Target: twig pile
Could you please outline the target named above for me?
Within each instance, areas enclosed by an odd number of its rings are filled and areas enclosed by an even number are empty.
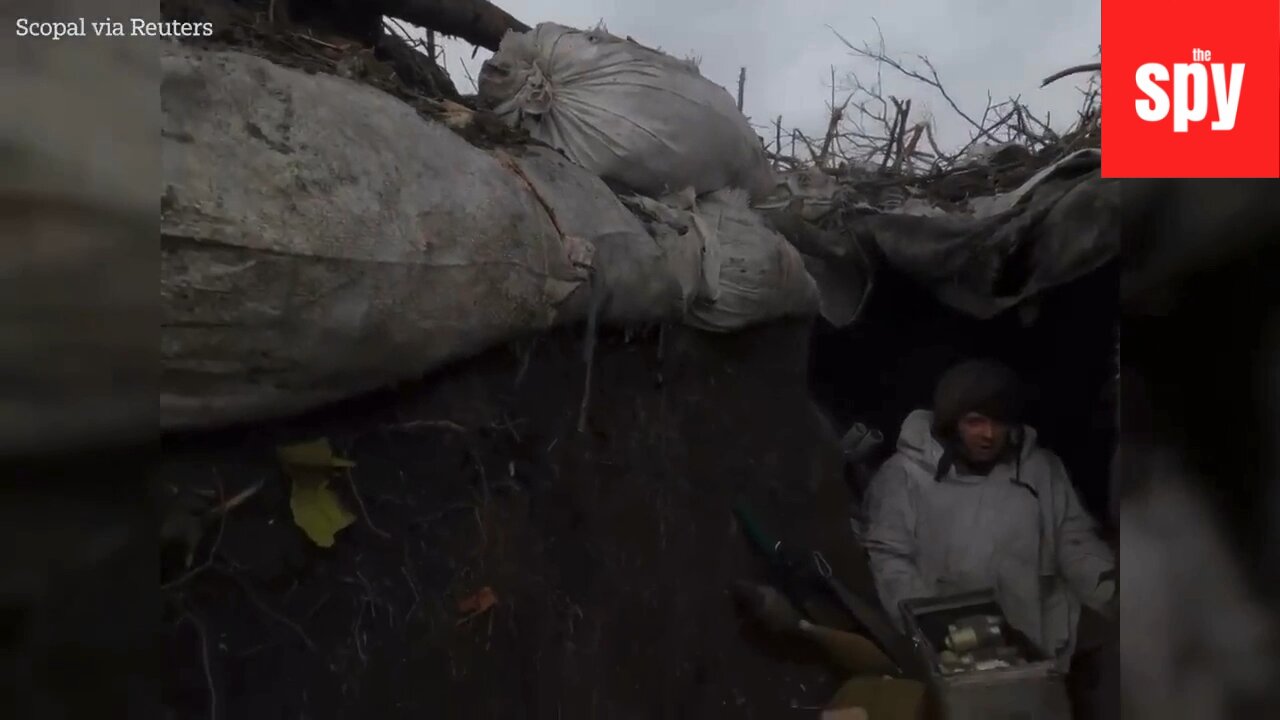
[[[889,55],[877,22],[877,43],[855,44],[831,29],[855,57],[874,62],[875,80],[867,82],[851,71],[840,84],[832,66],[829,122],[824,137],[815,140],[796,128],[784,133],[781,116],[773,120],[765,149],[779,170],[815,169],[866,191],[859,194],[876,196],[875,188],[893,188],[896,195],[922,196],[942,208],[978,195],[989,195],[1014,189],[1040,169],[1077,150],[1101,145],[1098,63],[1070,67],[1045,79],[1041,86],[1079,73],[1093,73],[1081,91],[1081,105],[1070,127],[1064,133],[1053,130],[1050,115],[1039,116],[1016,96],[998,102],[988,93],[986,106],[980,116],[965,111],[948,91],[932,61],[924,55],[916,55],[912,64]],[[886,69],[929,87],[971,129],[969,141],[954,151],[944,151],[937,142],[933,117],[913,111],[912,101],[883,93],[883,74]]]

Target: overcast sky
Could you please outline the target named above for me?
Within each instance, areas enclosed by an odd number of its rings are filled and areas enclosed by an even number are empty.
[[[701,74],[735,93],[739,66],[748,67],[744,110],[763,135],[773,135],[763,127],[782,114],[784,124],[819,137],[826,124],[831,65],[835,65],[838,84],[846,73],[854,70],[865,83],[874,80],[874,63],[853,57],[828,26],[855,44],[878,41],[872,17],[880,23],[888,53],[910,62],[915,54],[926,54],[936,67],[949,94],[973,118],[981,116],[989,92],[998,100],[1016,95],[1041,115],[1050,110],[1055,129],[1064,129],[1080,104],[1078,75],[1039,90],[1039,80],[1058,69],[1093,60],[1100,38],[1100,3],[1096,0],[912,0],[650,0],[640,3],[617,0],[496,0],[497,4],[528,25],[551,21],[584,29],[604,20],[609,31],[680,57],[701,57]],[[941,144],[953,148],[969,139],[971,128],[927,87],[884,70],[886,93],[913,99],[913,116],[926,109],[932,111]],[[482,49],[471,59],[472,45],[455,41],[444,42],[447,69],[462,93],[474,92],[461,66],[463,62],[474,77],[488,52]]]

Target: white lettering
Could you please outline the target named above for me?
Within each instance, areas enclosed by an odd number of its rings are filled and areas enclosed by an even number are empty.
[[[133,36],[160,37],[211,37],[214,33],[213,22],[181,22],[177,21],[151,22],[135,17],[131,22],[131,32]]]
[[[1210,124],[1212,130],[1230,130],[1234,128],[1238,107],[1245,65],[1241,63],[1232,63],[1231,68],[1231,74],[1229,84],[1225,78],[1225,69],[1222,63],[1214,63],[1212,67],[1215,95],[1215,99],[1218,111],[1218,118]]]
[[[59,21],[53,22],[46,21],[36,22],[25,19],[17,19],[15,25],[15,34],[20,37],[46,37],[55,41],[70,37],[81,37],[85,36],[86,21],[82,18],[74,22]]]
[[[1172,113],[1173,132],[1188,133],[1191,123],[1198,123],[1207,119],[1210,106],[1209,85],[1213,85],[1213,102],[1217,112],[1210,128],[1216,131],[1228,131],[1234,128],[1238,112],[1245,67],[1244,63],[1232,63],[1230,78],[1226,73],[1226,63],[1173,63],[1171,74],[1169,68],[1159,63],[1145,63],[1135,72],[1135,84],[1143,97],[1135,100],[1135,109],[1140,119],[1149,122],[1161,122]],[[1209,57],[1209,51],[1196,49],[1193,54],[1198,57]],[[1162,83],[1171,83],[1172,97]]]
[[[125,36],[124,23],[116,21],[114,22],[109,19],[106,21],[93,23],[94,31],[98,36],[115,37],[121,37]]]
[[[143,37],[212,37],[216,33],[212,22],[151,21],[145,18],[131,18],[127,21],[116,21],[109,17],[105,17],[100,20],[87,21],[84,17],[73,21],[42,21],[16,17],[14,24],[15,37],[38,37],[58,40],[70,37],[85,37],[91,34],[98,37],[124,37],[129,35]]]
[[[1166,67],[1158,63],[1146,63],[1138,68],[1135,79],[1138,88],[1148,99],[1140,99],[1136,101],[1136,110],[1139,117],[1143,120],[1149,122],[1157,122],[1162,120],[1168,115],[1170,108],[1170,102],[1167,94],[1157,82],[1168,82],[1169,74]]]
[[[1199,122],[1205,119],[1208,109],[1208,74],[1203,63],[1176,63],[1173,68],[1173,132],[1188,133],[1189,122]],[[1193,104],[1188,104],[1188,93],[1189,89],[1192,95]]]

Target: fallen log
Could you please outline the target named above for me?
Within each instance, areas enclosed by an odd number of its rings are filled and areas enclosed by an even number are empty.
[[[1101,68],[1101,63],[1090,63],[1070,67],[1054,73],[1045,78],[1042,82],[1040,87],[1044,87],[1060,79],[1076,74],[1091,72],[1100,72]]]
[[[430,97],[457,98],[459,94],[450,76],[431,59],[413,46],[404,38],[384,28],[376,41],[375,46],[378,56],[390,64],[402,81],[409,85],[426,91]]]
[[[497,50],[502,39],[508,31],[525,32],[531,28],[486,0],[382,0],[380,6],[383,13],[417,25],[431,29],[443,34],[457,37],[470,43],[493,51]]]

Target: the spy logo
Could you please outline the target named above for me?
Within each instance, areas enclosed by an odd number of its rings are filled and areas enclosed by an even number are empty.
[[[1280,177],[1280,4],[1274,0],[1237,0],[1227,12],[1210,12],[1202,0],[1103,0],[1103,175],[1110,177]]]
[[[1173,132],[1188,132],[1191,123],[1202,122],[1209,116],[1210,99],[1216,114],[1209,128],[1215,131],[1231,131],[1235,126],[1246,63],[1222,63],[1210,62],[1212,55],[1210,50],[1194,48],[1191,53],[1194,62],[1173,64],[1172,68],[1159,63],[1145,63],[1138,68],[1135,79],[1138,89],[1146,97],[1136,101],[1136,112],[1143,121],[1155,123],[1161,122],[1172,116]],[[1171,93],[1165,90],[1171,86]]]

